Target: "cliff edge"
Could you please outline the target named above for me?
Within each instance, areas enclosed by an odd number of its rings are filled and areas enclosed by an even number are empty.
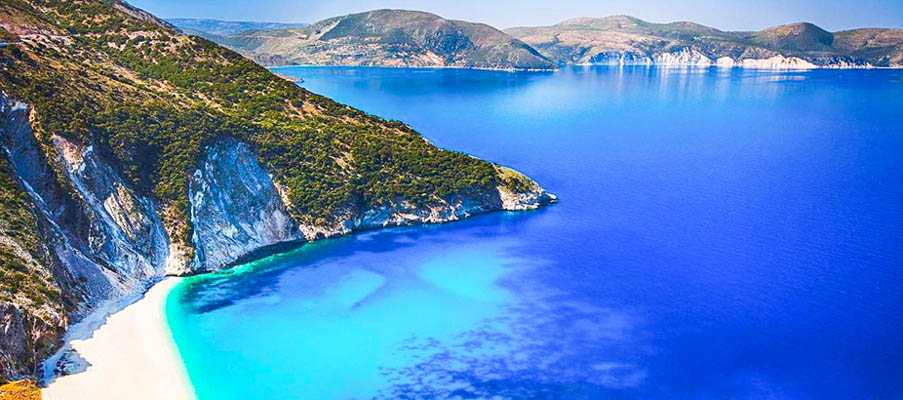
[[[132,298],[161,277],[223,269],[258,249],[278,243],[315,240],[378,227],[450,221],[492,211],[532,209],[554,202],[555,198],[524,175],[473,157],[437,148],[405,124],[372,116],[302,89],[233,52],[201,38],[186,35],[149,14],[116,0],[10,0],[0,3],[0,37],[10,38],[11,45],[0,49],[0,317],[0,380],[36,376],[43,360],[60,349],[61,338],[72,323],[97,310],[118,305],[118,300]]]

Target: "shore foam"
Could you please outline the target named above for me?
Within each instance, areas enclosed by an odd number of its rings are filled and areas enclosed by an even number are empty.
[[[93,333],[92,337],[82,340],[73,340],[70,345],[90,364],[85,371],[71,375],[59,377],[41,392],[44,400],[188,400],[196,398],[166,320],[165,309],[167,295],[180,281],[176,278],[168,278],[153,286],[141,300],[108,317],[106,323]]]

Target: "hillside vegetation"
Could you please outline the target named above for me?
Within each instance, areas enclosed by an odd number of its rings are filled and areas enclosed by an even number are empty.
[[[728,32],[690,22],[652,23],[628,16],[613,16],[602,18],[579,18],[544,27],[516,27],[504,31],[532,46],[548,57],[563,63],[593,63],[607,60],[610,54],[628,54],[634,57],[654,59],[656,55],[690,52],[715,60],[726,57],[736,60],[769,58],[774,56],[797,57],[817,65],[832,66],[903,66],[903,29],[858,29],[831,33],[811,23],[801,23],[779,26],[756,32]]]
[[[264,177],[278,192],[269,215],[288,215],[280,220],[290,232],[284,237],[268,237],[263,214],[249,213],[243,221],[226,220],[241,226],[262,226],[262,246],[287,238],[309,239],[347,233],[359,226],[366,211],[383,210],[381,225],[446,221],[476,213],[528,205],[534,208],[554,199],[525,177],[468,155],[436,148],[403,122],[383,120],[305,90],[234,52],[202,38],[184,34],[168,23],[118,0],[3,0],[0,4],[0,36],[11,43],[0,49],[0,218],[0,354],[0,380],[34,375],[36,366],[56,348],[70,318],[79,319],[99,300],[135,292],[167,272],[186,273],[227,267],[227,261],[206,265],[194,249],[229,242],[231,233],[212,227],[202,243],[191,211],[203,201],[188,194],[209,149],[224,142],[246,145]],[[235,258],[254,249],[237,245]],[[218,192],[231,205],[233,193]],[[223,171],[235,171],[235,165],[219,165]]]
[[[744,60],[763,60],[775,57],[794,60],[780,60],[770,63],[754,63],[745,66],[778,68],[793,67],[903,67],[903,29],[857,29],[832,33],[810,23],[799,23],[779,26],[755,32],[729,32],[691,22],[653,23],[624,15],[601,18],[575,18],[551,26],[510,28],[502,32],[488,25],[449,20],[424,12],[401,10],[377,10],[368,12],[331,18],[300,29],[265,29],[227,34],[174,20],[175,24],[190,33],[197,34],[233,49],[263,65],[283,65],[287,64],[368,66],[545,69],[571,64],[638,64],[715,65],[719,59],[730,60],[727,66],[744,66]]]
[[[301,219],[328,219],[346,207],[374,207],[394,198],[408,198],[427,203],[433,195],[443,196],[496,184],[496,176],[492,165],[462,154],[437,149],[404,124],[378,118],[337,103],[278,78],[265,69],[204,39],[182,34],[124,4],[90,0],[48,1],[8,0],[0,8],[5,27],[26,42],[0,51],[0,77],[9,96],[30,101],[36,110],[35,132],[45,140],[57,133],[83,144],[97,143],[137,188],[170,204],[184,217],[186,206],[186,181],[203,145],[218,136],[233,136],[254,143],[266,164],[289,189],[293,213]]]
[[[207,32],[202,35],[233,49],[264,65],[304,64],[415,67],[447,67],[513,69],[554,69],[555,64],[524,43],[488,25],[461,21],[448,20],[426,12],[399,10],[376,10],[327,19],[303,28],[252,31],[229,35]],[[192,27],[175,22],[182,29]]]

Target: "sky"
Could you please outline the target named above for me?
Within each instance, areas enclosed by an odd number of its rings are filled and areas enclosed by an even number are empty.
[[[772,26],[794,22],[811,22],[831,31],[862,27],[882,27],[903,28],[903,0],[694,0],[676,1],[654,0],[393,0],[132,0],[128,2],[164,18],[179,17],[208,18],[229,20],[312,23],[330,17],[382,8],[408,9],[432,12],[446,18],[486,23],[502,29],[515,26],[551,25],[566,19],[585,16],[594,17],[623,14],[634,16],[652,22],[693,21],[725,30],[757,30]]]

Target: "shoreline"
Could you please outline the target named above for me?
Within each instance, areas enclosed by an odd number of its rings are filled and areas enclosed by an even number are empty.
[[[63,346],[52,356],[43,361],[39,382],[43,400],[197,400],[196,395],[166,317],[166,305],[168,294],[180,281],[189,277],[223,272],[234,273],[249,263],[311,243],[350,236],[367,231],[423,225],[444,224],[496,212],[531,211],[541,209],[557,202],[557,197],[550,194],[554,200],[535,208],[494,210],[470,215],[464,218],[441,221],[359,229],[310,241],[286,241],[259,248],[243,256],[220,271],[201,271],[149,281],[143,294],[128,295],[108,300],[97,305],[95,309],[67,330]],[[64,370],[75,371],[67,375],[56,375],[55,365],[63,359]]]
[[[636,67],[670,69],[714,69],[729,70],[734,69],[756,71],[774,71],[778,72],[793,71],[840,70],[903,70],[903,66],[891,66],[853,65],[849,66],[831,65],[817,65],[813,67],[749,67],[741,65],[719,65],[714,63],[709,65],[687,64],[658,64],[634,63],[616,64],[594,63],[571,63],[552,69],[533,69],[462,67],[448,66],[394,66],[372,65],[346,65],[324,64],[297,64],[275,65],[270,66],[259,64],[271,72],[276,73],[274,69],[297,67],[306,68],[375,68],[398,69],[427,70],[462,70],[508,72],[512,73],[527,72],[556,72],[568,67]]]
[[[515,73],[520,72],[555,72],[561,68],[501,68],[479,67],[447,66],[400,66],[378,65],[353,65],[331,64],[301,64],[269,65],[258,64],[271,71],[271,73],[273,69],[295,67],[322,67],[345,68],[376,68],[399,69],[428,70],[467,70],[484,71],[507,72]]]
[[[40,392],[44,400],[120,400],[124,399],[147,400],[192,400],[196,398],[185,368],[166,319],[165,307],[168,294],[182,279],[170,277],[154,284],[140,300],[106,317],[106,321],[87,338],[74,338],[68,343],[88,365],[85,371],[58,377]]]

